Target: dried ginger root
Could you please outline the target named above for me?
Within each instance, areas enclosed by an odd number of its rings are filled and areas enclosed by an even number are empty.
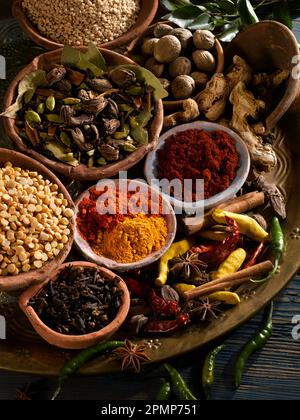
[[[166,129],[174,127],[179,124],[182,123],[186,123],[195,120],[200,114],[197,102],[195,100],[191,99],[186,99],[188,100],[183,101],[183,111],[174,113],[174,114],[165,117],[164,120],[164,128]]]
[[[206,118],[211,121],[216,121],[224,114],[229,93],[228,84],[226,78],[223,74],[216,73],[208,83],[206,87],[196,98],[199,108],[200,112],[204,112]]]
[[[231,71],[229,73],[225,74],[229,84],[229,91],[231,92],[236,85],[240,82],[244,82],[247,86],[251,81],[253,77],[253,71],[246,61],[237,55],[233,57],[233,63],[234,65]]]
[[[254,165],[263,170],[269,171],[277,165],[277,158],[272,146],[268,144],[264,144],[262,138],[255,133],[248,121],[248,117],[257,118],[259,112],[265,108],[265,101],[257,100],[251,92],[247,90],[245,83],[239,82],[232,91],[230,97],[230,101],[233,106],[233,117],[231,122],[231,126],[235,131],[239,133],[247,145],[251,155]]]

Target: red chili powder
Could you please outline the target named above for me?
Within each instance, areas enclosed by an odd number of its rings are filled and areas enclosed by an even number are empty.
[[[97,200],[104,194],[108,192],[107,188],[101,189],[94,188],[89,191],[89,197],[84,198],[80,203],[78,207],[77,226],[82,235],[91,245],[97,238],[99,230],[111,230],[115,227],[127,217],[134,217],[137,211],[153,217],[161,215],[163,211],[162,197],[156,194],[153,197],[150,191],[147,195],[142,195],[141,192],[128,192],[126,197],[117,190],[114,198],[113,194],[110,199],[114,199],[116,214],[102,214],[97,211]],[[157,214],[151,214],[152,210],[158,210]],[[129,201],[133,199],[133,207],[132,208]],[[136,193],[138,194],[136,201],[134,198]]]
[[[196,180],[204,179],[205,200],[227,189],[235,178],[239,164],[239,156],[233,139],[226,133],[222,131],[209,132],[193,129],[171,136],[167,139],[164,148],[157,151],[158,160],[157,173],[159,180],[164,178],[170,180],[179,179],[182,181],[190,179],[194,181],[193,190],[193,201],[196,201]]]

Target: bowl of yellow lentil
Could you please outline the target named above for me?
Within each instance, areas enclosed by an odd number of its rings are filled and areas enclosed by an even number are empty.
[[[114,49],[127,44],[140,35],[152,23],[158,8],[158,0],[100,0],[93,2],[86,0],[54,0],[50,2],[43,0],[14,0],[12,9],[14,17],[18,20],[22,28],[32,40],[48,50],[54,50],[65,45],[78,46],[87,45],[91,42],[106,49]]]
[[[72,247],[74,235],[74,204],[67,190],[55,175],[43,165],[29,157],[15,151],[6,149],[0,149],[0,291],[10,292],[24,289],[32,285],[43,282],[55,268],[65,261]]]
[[[142,181],[123,179],[125,180],[102,180],[82,194],[75,203],[75,243],[77,247],[87,260],[116,271],[124,272],[143,268],[150,265],[158,260],[165,254],[172,244],[175,238],[177,225],[176,217],[173,209],[168,200],[165,199],[159,191]]]

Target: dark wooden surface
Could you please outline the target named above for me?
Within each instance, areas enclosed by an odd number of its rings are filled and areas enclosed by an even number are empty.
[[[300,314],[300,274],[292,280],[286,290],[282,292],[275,302],[274,331],[271,339],[265,348],[257,353],[251,360],[246,369],[242,385],[238,391],[233,390],[232,381],[233,364],[236,355],[244,344],[261,326],[262,314],[258,314],[255,318],[232,334],[226,341],[226,348],[219,357],[216,368],[216,383],[212,393],[212,399],[221,400],[259,400],[263,399],[272,400],[300,400],[300,341],[293,340],[292,335],[293,326],[292,321],[293,317]],[[101,400],[126,399],[130,400],[139,399],[153,399],[159,386],[159,369],[154,367],[142,375],[138,376],[119,375],[115,377],[74,378],[65,386],[61,399],[82,399]],[[201,367],[204,356],[208,348],[194,354],[188,355],[173,362],[183,375],[195,393],[200,397]],[[15,398],[15,389],[31,381],[35,381],[39,379],[17,374],[0,373],[0,400]],[[54,385],[54,381],[45,379],[39,386],[42,392],[42,398],[48,398]],[[2,19],[8,12],[7,2],[1,1],[0,10]],[[300,43],[300,19],[295,25],[295,32]]]

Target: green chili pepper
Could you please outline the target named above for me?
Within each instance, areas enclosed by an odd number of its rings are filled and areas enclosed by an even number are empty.
[[[259,22],[259,19],[252,5],[250,0],[239,0],[237,5],[240,17],[243,24],[243,25],[248,26]]]
[[[257,283],[262,283],[268,280],[275,274],[278,269],[280,260],[281,260],[285,247],[285,243],[284,234],[278,218],[274,217],[272,221],[271,228],[271,249],[275,260],[274,263],[274,267],[273,269],[266,278],[259,280],[252,280],[252,282]]]
[[[156,397],[156,400],[161,401],[165,400],[169,400],[171,392],[171,386],[170,382],[164,381]]]
[[[271,336],[273,329],[273,325],[272,321],[274,305],[273,301],[267,311],[267,315],[265,324],[262,330],[246,344],[236,361],[234,370],[235,376],[235,385],[237,389],[239,388],[244,370],[246,364],[251,355],[264,347]]]
[[[214,349],[210,352],[208,354],[205,360],[202,375],[202,384],[207,398],[207,400],[209,396],[209,392],[214,383],[214,375],[215,365],[216,359],[218,355],[225,346],[226,345],[220,345],[220,346]]]
[[[60,392],[63,384],[71,375],[75,373],[89,361],[93,358],[102,354],[105,352],[113,350],[120,347],[124,346],[124,341],[110,341],[108,342],[101,343],[95,346],[82,351],[64,365],[59,374],[59,379],[58,386],[52,398],[52,401],[56,399]]]
[[[170,376],[171,382],[180,399],[183,400],[197,400],[197,399],[192,393],[184,380],[177,370],[170,365],[168,364],[163,364],[164,368],[166,369]]]

